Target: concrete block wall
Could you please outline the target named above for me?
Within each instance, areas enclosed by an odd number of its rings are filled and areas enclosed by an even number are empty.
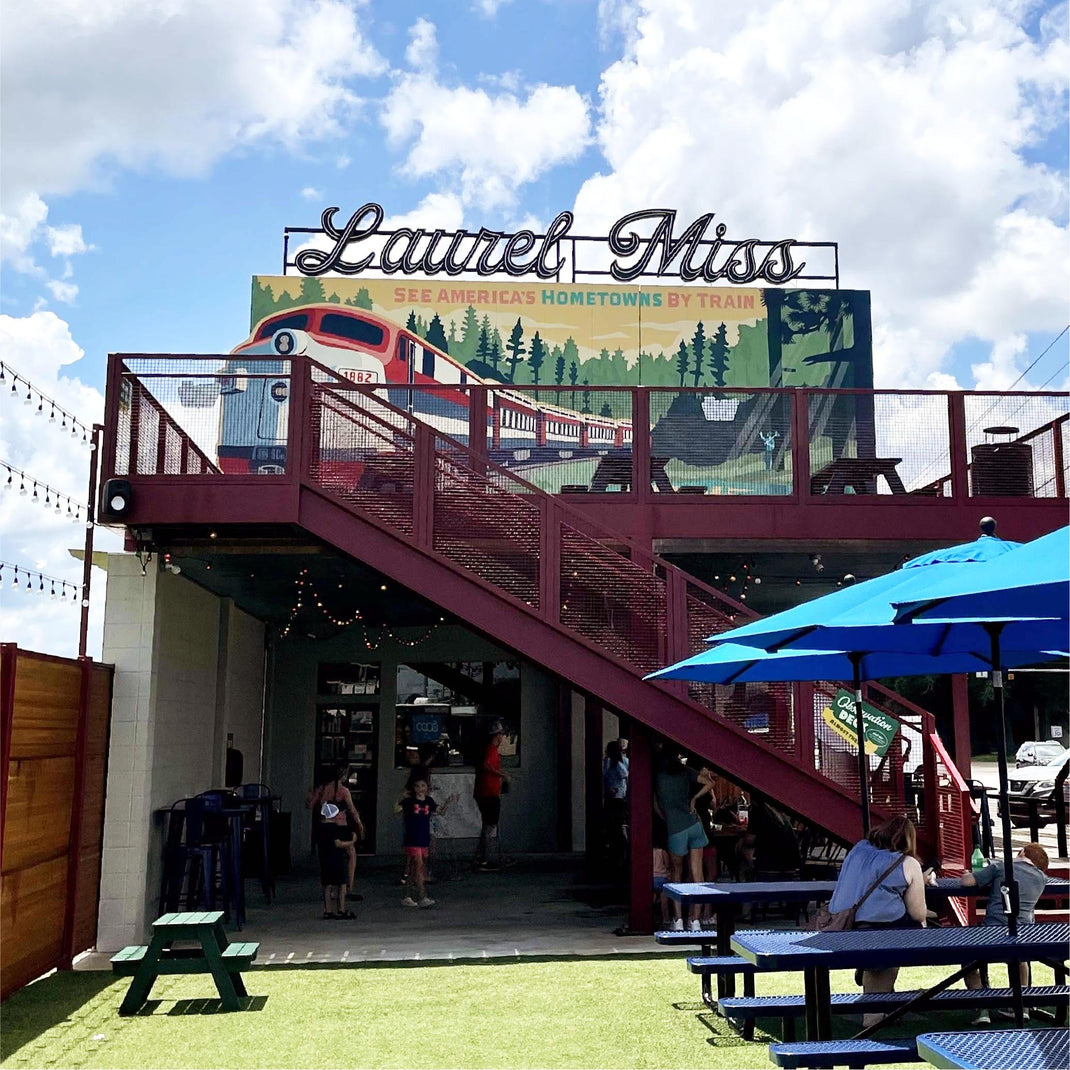
[[[247,744],[247,753],[259,757],[263,683],[263,624],[185,578],[160,571],[154,561],[144,570],[133,555],[109,555],[103,658],[115,666],[98,925],[98,948],[104,952],[142,941],[156,913],[165,818],[156,812],[177,800],[221,784],[221,753],[215,742],[231,730]],[[257,760],[248,779],[257,780]]]

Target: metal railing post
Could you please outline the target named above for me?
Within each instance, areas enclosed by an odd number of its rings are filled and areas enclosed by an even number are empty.
[[[433,547],[434,531],[435,484],[435,430],[428,425],[417,422],[415,426],[414,444],[413,497],[413,538],[417,545],[427,549]]]
[[[951,470],[951,497],[965,502],[969,497],[969,473],[968,450],[965,410],[965,392],[957,391],[948,394],[949,439]]]
[[[649,396],[648,390],[640,387],[633,389],[632,418],[632,462],[633,492],[641,503],[651,499],[651,438]]]
[[[538,567],[539,571],[539,612],[543,619],[554,624],[560,621],[562,595],[561,580],[561,521],[562,513],[556,500],[548,496],[541,500]]]
[[[792,465],[795,485],[794,490],[796,498],[804,499],[809,497],[811,492],[809,409],[810,391],[804,388],[792,390],[791,399],[793,407],[792,416]]]

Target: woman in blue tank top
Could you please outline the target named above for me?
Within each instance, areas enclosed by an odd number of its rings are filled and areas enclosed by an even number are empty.
[[[844,860],[829,907],[831,912],[849,909],[858,904],[855,919],[855,929],[912,928],[926,926],[926,910],[923,873],[916,855],[916,830],[912,820],[898,815],[870,831],[868,837],[854,846]],[[861,982],[864,992],[892,992],[899,968],[881,970],[863,970]],[[868,1026],[884,1016],[865,1015],[864,1024]]]

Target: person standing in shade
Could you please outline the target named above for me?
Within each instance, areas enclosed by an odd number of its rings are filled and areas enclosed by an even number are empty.
[[[1020,924],[1033,924],[1036,905],[1047,883],[1048,854],[1040,843],[1031,842],[1020,851],[1013,864],[1014,876],[1018,886],[1019,904],[1017,920]],[[1003,898],[1003,889],[1006,884],[1006,871],[1003,861],[995,861],[979,870],[962,875],[960,882],[965,887],[975,886],[990,889],[984,920],[984,926],[1007,926],[1008,921]],[[1008,962],[1008,974],[1017,967],[1023,987],[1030,983],[1030,963],[1021,961],[1017,966]],[[964,977],[967,988],[978,989],[983,986],[979,971],[974,971]],[[973,1020],[973,1024],[990,1024],[989,1011],[983,1011]],[[1013,1018],[1013,1011],[1003,1010],[996,1012],[1002,1016]],[[1026,1009],[1023,1016],[1028,1019],[1031,1013]]]
[[[490,727],[487,742],[477,763],[473,794],[481,816],[481,831],[473,864],[475,868],[487,871],[501,867],[501,850],[498,832],[501,809],[501,796],[509,782],[509,776],[503,772],[500,749],[504,737],[505,725],[501,720],[495,720]],[[493,842],[498,866],[492,864],[489,857],[490,846]]]
[[[698,787],[697,775],[687,768],[680,756],[662,749],[655,777],[655,811],[665,821],[668,837],[667,843],[672,862],[672,882],[677,883],[682,879],[686,862],[690,881],[698,883],[703,879],[703,851],[708,841],[694,807],[693,798]],[[682,932],[684,925],[681,903],[673,900],[675,915],[672,928]],[[692,931],[701,930],[701,922],[697,911],[689,926]]]
[[[356,838],[365,836],[364,826],[353,802],[351,793],[343,781],[348,765],[342,764],[328,768],[326,778],[307,795],[306,806],[313,810],[314,831],[319,859],[324,901],[324,919],[352,919],[356,914],[346,909],[346,895],[352,880],[348,872],[348,851],[354,848]]]

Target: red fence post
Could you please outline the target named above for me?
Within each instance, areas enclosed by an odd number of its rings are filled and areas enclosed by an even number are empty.
[[[965,411],[965,395],[963,391],[948,393],[949,440],[951,469],[951,497],[965,503],[969,497],[969,481],[968,448]]]
[[[810,496],[811,473],[810,468],[809,390],[801,388],[792,391],[791,398],[793,407],[792,414],[792,463],[796,498],[806,498]]]
[[[632,449],[632,460],[633,492],[641,503],[651,499],[651,432],[650,423],[649,392],[642,388],[635,388],[633,392],[632,419],[633,424]]]
[[[933,738],[936,734],[935,721],[931,714],[926,713],[923,719],[922,743],[923,747],[922,765],[923,779],[924,822],[932,842],[939,852],[942,838],[940,834],[940,813],[937,759]]]
[[[81,829],[84,807],[89,701],[93,659],[84,656],[79,658],[80,678],[78,716],[76,736],[74,780],[72,787],[72,805],[68,838],[64,924],[58,969],[71,969],[74,953],[74,939],[81,847]]]
[[[110,353],[108,357],[107,376],[105,396],[103,452],[100,471],[103,480],[114,475],[117,446],[119,404],[123,364],[118,354]]]
[[[970,779],[972,770],[972,762],[968,691],[968,677],[963,674],[955,674],[951,676],[952,694],[954,760],[957,767],[965,779]]]
[[[468,388],[469,394],[469,417],[468,442],[470,450],[478,456],[487,456],[487,388],[483,386],[472,386]]]
[[[12,643],[0,644],[0,726],[0,797],[0,858],[3,852],[4,833],[6,828],[6,812],[14,707],[15,684],[18,656],[17,644]]]
[[[290,363],[290,393],[289,398],[286,455],[286,474],[298,486],[306,472],[309,459],[306,450],[307,438],[311,430],[311,413],[310,366],[307,360],[301,357],[293,357]]]
[[[1066,498],[1066,493],[1062,428],[1066,420],[1058,420],[1053,422],[1051,429],[1052,436],[1055,494],[1056,498]]]

